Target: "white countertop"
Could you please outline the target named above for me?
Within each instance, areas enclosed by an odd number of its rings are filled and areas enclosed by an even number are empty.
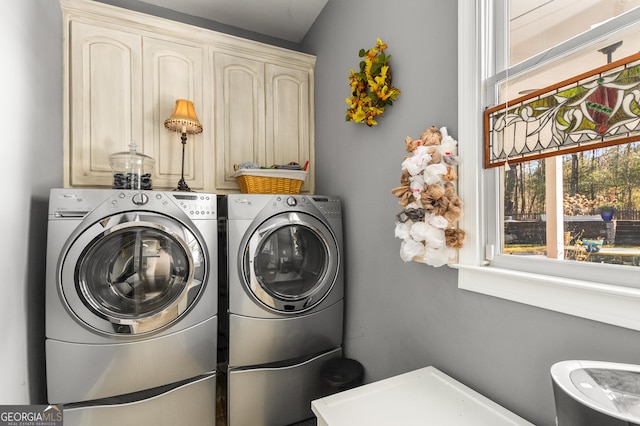
[[[358,425],[377,426],[400,425],[404,426],[421,425],[474,426],[533,425],[433,367],[426,367],[417,370],[365,385],[312,401],[312,409],[318,420],[318,426],[349,426]]]

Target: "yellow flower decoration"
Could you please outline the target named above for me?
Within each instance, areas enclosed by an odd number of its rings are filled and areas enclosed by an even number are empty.
[[[360,70],[356,73],[352,68],[348,77],[350,83],[351,97],[345,99],[348,106],[346,113],[346,120],[364,124],[370,127],[378,124],[375,118],[383,115],[386,107],[392,105],[401,92],[391,84],[391,70],[389,64],[390,55],[386,55],[384,51],[388,46],[377,37],[376,45],[367,51],[361,49],[358,56],[365,59],[359,63]]]

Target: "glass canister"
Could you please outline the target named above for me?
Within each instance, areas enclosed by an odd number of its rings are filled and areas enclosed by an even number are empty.
[[[113,175],[113,189],[127,189],[152,190],[152,175],[156,161],[151,157],[137,152],[135,142],[129,145],[130,150],[122,152],[115,153],[109,156],[109,162]]]

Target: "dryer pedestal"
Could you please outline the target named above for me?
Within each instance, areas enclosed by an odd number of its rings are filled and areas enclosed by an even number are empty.
[[[308,359],[294,361],[271,366],[254,367],[230,369],[227,378],[227,388],[228,426],[277,426],[288,425],[314,417],[310,402],[324,396],[323,385],[321,378],[321,367],[327,360],[342,357],[342,348],[337,348]]]

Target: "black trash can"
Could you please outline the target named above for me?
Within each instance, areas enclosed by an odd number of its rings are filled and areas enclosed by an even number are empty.
[[[356,387],[363,383],[364,371],[362,364],[355,360],[347,358],[335,358],[325,362],[321,368],[321,377],[324,394],[328,395]]]

